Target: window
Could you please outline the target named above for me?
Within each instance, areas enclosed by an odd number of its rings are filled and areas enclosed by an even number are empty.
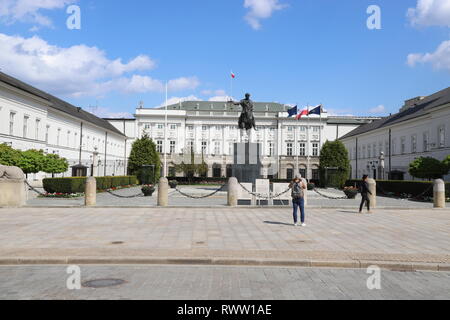
[[[440,148],[444,148],[445,146],[445,126],[442,126],[438,128],[438,147]]]
[[[273,142],[269,142],[269,157],[273,157],[274,155],[274,144]]]
[[[206,141],[202,141],[201,146],[202,153],[206,153],[207,152],[207,148],[208,144]]]
[[[74,144],[72,145],[77,146],[78,142],[78,135],[76,131],[74,134]]]
[[[219,132],[223,129],[219,126],[215,126],[215,130]],[[260,129],[260,128],[259,127],[259,129]]]
[[[411,153],[416,153],[417,151],[417,137],[418,136],[414,135],[412,136],[411,137]]]
[[[313,128],[313,132],[317,132],[316,133],[320,131],[320,127],[318,126],[314,126]]]
[[[376,143],[374,143],[373,146],[373,156],[374,158],[378,157],[377,148]]]
[[[293,154],[293,144],[291,143],[287,143],[287,156],[292,156]]]
[[[306,127],[307,128],[306,126],[301,126],[300,129],[301,132],[306,132],[307,131]]]
[[[192,140],[188,140],[186,145],[187,151],[187,153],[191,153],[195,152],[194,147],[194,141]]]
[[[401,139],[401,154],[405,154],[406,152],[406,139],[407,138],[403,137]]]
[[[306,156],[306,144],[304,143],[300,143],[299,148],[299,155],[302,156]]]
[[[397,147],[396,149],[397,145],[397,140],[395,137],[392,141],[392,155],[395,155],[397,152]]]
[[[423,135],[423,152],[428,152],[429,150],[429,136],[428,132],[424,132]]]
[[[57,131],[57,144],[59,147],[60,143],[60,138],[61,130],[60,127]]]
[[[188,127],[187,125],[187,130],[191,132],[192,131],[194,130],[194,126],[193,125],[189,125]]]
[[[14,125],[15,117],[16,113],[12,112],[10,114],[10,120],[9,133],[10,135],[14,135]]]
[[[202,127],[202,131],[207,131],[208,130],[208,126],[204,125]]]
[[[39,140],[39,136],[40,124],[40,119],[36,119],[35,124],[35,140]]]
[[[171,124],[170,126],[170,130],[176,130],[177,129],[177,125],[175,124]]]
[[[68,131],[67,133],[66,146],[69,147],[70,145],[70,139],[71,131]]]
[[[144,125],[144,129],[146,130],[150,130],[151,128],[151,124],[148,124],[148,123]]]
[[[287,130],[288,128],[288,132],[293,132],[294,131],[294,127],[292,126],[288,126]]]
[[[371,158],[371,147],[372,146],[368,145],[367,150],[367,157],[370,158]]]
[[[218,141],[215,142],[214,154],[216,155],[220,155],[221,153],[221,143]]]
[[[315,180],[319,180],[319,169],[312,169],[312,179]]]
[[[385,155],[389,155],[389,142],[387,141],[385,141],[385,144],[384,149]]]
[[[319,144],[317,143],[313,143],[312,146],[312,155],[315,156],[319,156]]]
[[[362,158],[365,159],[366,157],[366,146],[363,146],[362,149]]]
[[[161,140],[157,140],[157,144],[156,148],[157,146],[157,151],[158,153],[162,153],[163,151],[163,141]]]
[[[28,132],[28,124],[29,116],[24,116],[23,129],[23,138],[27,138]]]
[[[173,154],[176,152],[176,141],[170,141],[170,153]]]
[[[49,133],[50,127],[48,124],[46,127],[45,140],[48,145],[49,139]]]
[[[164,124],[159,124],[158,123],[157,128],[160,130],[164,129]]]

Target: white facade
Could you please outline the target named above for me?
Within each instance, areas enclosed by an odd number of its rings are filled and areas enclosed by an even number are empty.
[[[359,179],[365,174],[380,179],[388,179],[391,171],[391,179],[414,180],[408,173],[409,164],[419,157],[432,157],[442,161],[450,152],[450,103],[445,103],[424,112],[419,116],[376,129],[349,137],[344,137],[342,141],[349,152],[352,168],[352,178]],[[384,161],[384,170],[382,170],[380,156],[383,151]],[[449,175],[445,178],[449,182]],[[403,111],[409,109],[404,107]]]
[[[126,173],[125,166],[125,137],[116,131],[109,130],[90,122],[81,119],[52,107],[52,103],[43,97],[10,85],[0,80],[0,143],[5,143],[16,149],[24,151],[31,149],[42,150],[47,153],[54,153],[68,160],[70,166],[81,163],[90,168],[93,163],[93,154],[97,150],[98,154],[98,175],[122,175]],[[38,180],[51,175],[41,173],[29,176],[29,179]],[[72,172],[70,168],[67,172],[56,176],[71,176]]]
[[[234,143],[241,142],[241,135],[237,125],[240,111],[236,110],[229,112],[225,102],[210,105],[213,110],[183,110],[183,105],[176,109],[170,108],[167,112],[167,143],[165,137],[166,110],[162,109],[148,109],[140,108],[136,110],[135,121],[131,119],[108,119],[117,129],[125,132],[128,138],[127,149],[129,153],[133,141],[146,133],[154,140],[163,160],[166,152],[169,176],[182,175],[174,172],[172,163],[190,162],[190,150],[193,149],[198,162],[203,157],[209,168],[208,177],[230,177],[230,167],[233,163]],[[255,112],[258,131],[254,133],[253,140],[262,144],[262,151],[263,177],[276,176],[283,179],[289,178],[298,172],[310,179],[318,179],[318,170],[320,150],[323,144],[328,140],[335,140],[350,132],[362,124],[372,121],[374,118],[360,117],[332,117],[327,115],[306,117],[299,121],[288,117],[287,112],[269,112],[269,105],[266,112]],[[222,104],[223,110],[217,110]]]

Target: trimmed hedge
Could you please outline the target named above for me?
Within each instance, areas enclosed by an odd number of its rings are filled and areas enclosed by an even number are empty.
[[[65,194],[80,193],[84,193],[87,177],[70,177],[68,178],[47,178],[43,180],[43,186],[45,191],[49,193],[61,193]],[[138,182],[136,176],[115,176],[113,177],[96,177],[97,185],[97,190],[105,190],[110,188],[123,186],[134,185]]]
[[[383,180],[377,180],[377,185],[382,190],[386,192],[391,192],[399,195],[402,194],[408,194],[414,196],[420,195],[433,185],[433,182],[429,181],[405,181]],[[346,182],[346,186],[356,186],[358,187],[362,180],[349,180]],[[446,196],[450,198],[450,183],[445,183],[446,192]],[[433,197],[433,189],[424,194],[424,196]]]

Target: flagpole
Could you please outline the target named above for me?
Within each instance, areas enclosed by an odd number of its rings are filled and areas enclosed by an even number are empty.
[[[310,128],[309,103],[307,105],[308,114],[307,117],[308,121],[307,124],[307,163],[306,178],[308,182],[310,180],[309,175],[310,170],[312,173],[310,166],[310,154],[311,150],[310,143]]]
[[[167,136],[168,116],[168,85],[166,81],[165,90],[165,121],[164,140],[164,177],[167,177]]]
[[[299,174],[300,173],[299,168],[299,143],[297,133],[298,135],[298,128],[296,128],[295,134],[296,156],[296,171],[297,171],[295,176]],[[298,107],[298,102],[296,104]]]
[[[231,91],[230,90],[231,97],[230,95],[230,100],[233,100],[233,79],[234,81],[233,76],[233,72],[232,70],[230,75],[231,77],[230,81],[230,85]]]

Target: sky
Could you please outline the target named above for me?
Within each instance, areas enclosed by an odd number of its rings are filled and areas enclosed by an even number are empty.
[[[169,104],[184,100],[226,101],[231,96],[239,100],[248,91],[257,102],[276,102],[304,107],[322,104],[330,114],[339,115],[381,116],[397,112],[406,99],[431,94],[450,86],[450,0],[213,0],[131,0],[125,1],[95,0],[0,0],[0,67],[2,71],[102,117],[131,117],[141,100],[148,109],[164,105],[166,82],[168,86]],[[372,4],[378,7],[380,15],[369,9]],[[379,28],[368,28],[368,19],[370,25],[379,21]],[[237,76],[231,81],[231,71]]]

